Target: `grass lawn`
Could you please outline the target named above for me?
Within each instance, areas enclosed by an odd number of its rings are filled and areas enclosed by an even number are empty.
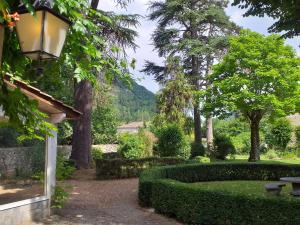
[[[282,191],[280,196],[269,194],[265,191],[265,184],[272,182],[273,181],[218,181],[214,182],[203,182],[187,184],[204,190],[211,191],[220,191],[223,193],[227,193],[231,194],[244,196],[248,196],[252,198],[259,197],[282,199],[294,201],[300,201],[300,198],[294,197],[290,195],[290,193],[292,189],[291,184],[287,184],[286,187],[283,187]]]
[[[263,156],[261,156],[261,161],[257,162],[258,163],[276,163],[293,164],[300,164],[300,158],[286,159],[268,159]],[[229,159],[225,161],[221,161],[221,163],[224,162],[235,162],[239,163],[243,162],[247,163],[248,161],[249,156],[247,155],[237,155],[236,154],[235,159]]]

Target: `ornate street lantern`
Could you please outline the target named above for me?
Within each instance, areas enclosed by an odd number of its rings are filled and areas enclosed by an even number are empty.
[[[16,23],[16,27],[17,33],[21,48],[22,53],[31,59],[40,61],[44,60],[55,59],[59,57],[63,48],[65,40],[66,40],[67,32],[71,24],[69,20],[56,12],[47,6],[39,6],[35,9],[37,14],[33,17],[27,10],[23,10],[19,11],[20,16],[20,20]]]

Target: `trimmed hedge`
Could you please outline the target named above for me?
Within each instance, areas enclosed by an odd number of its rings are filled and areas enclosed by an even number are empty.
[[[239,193],[234,193],[216,190],[205,189],[188,183],[208,181],[251,180],[279,180],[280,177],[291,176],[300,176],[300,166],[296,165],[274,164],[247,164],[234,163],[230,164],[203,164],[176,166],[157,168],[143,172],[140,177],[139,194],[139,201],[142,206],[153,206],[157,212],[172,216],[188,224],[219,225],[293,225],[300,224],[300,200],[297,198],[273,197],[254,195],[243,195]],[[265,191],[263,186],[261,191]]]
[[[138,177],[143,170],[151,168],[157,166],[174,165],[184,163],[184,159],[180,158],[169,157],[165,158],[151,157],[152,158],[134,159],[126,159],[122,158],[112,159],[102,159],[96,160],[96,174],[98,179],[118,179]]]

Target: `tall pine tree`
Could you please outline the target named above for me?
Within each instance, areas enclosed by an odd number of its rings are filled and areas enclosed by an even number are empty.
[[[229,1],[207,0],[166,0],[164,1],[156,1],[151,3],[150,8],[151,12],[149,16],[150,19],[158,22],[157,28],[153,35],[153,40],[155,48],[161,57],[167,57],[175,55],[179,55],[184,59],[185,71],[186,76],[193,86],[194,92],[200,92],[206,89],[209,84],[206,79],[210,72],[212,65],[222,57],[227,47],[227,35],[235,32],[236,27],[229,19],[224,10]],[[202,143],[201,124],[201,105],[204,105],[200,98],[194,98],[194,121],[195,143]],[[207,129],[208,147],[210,147],[213,139],[212,132],[212,118],[209,111],[205,116],[207,116]],[[158,66],[148,63],[148,71],[152,71],[156,72],[157,77],[163,80],[161,71]]]

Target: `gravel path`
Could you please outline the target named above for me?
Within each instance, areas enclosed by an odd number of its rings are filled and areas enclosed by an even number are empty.
[[[138,204],[137,199],[138,183],[138,179],[115,180],[107,181],[100,181],[94,180],[94,177],[91,171],[84,171],[75,176],[77,180],[71,180],[66,183],[73,185],[73,191],[71,192],[70,199],[63,210],[60,213],[60,217],[54,217],[47,221],[46,224],[53,225],[65,225],[69,224],[84,225],[119,225],[123,224],[130,225],[177,225],[181,224],[176,221],[154,213],[153,210],[141,208]]]

